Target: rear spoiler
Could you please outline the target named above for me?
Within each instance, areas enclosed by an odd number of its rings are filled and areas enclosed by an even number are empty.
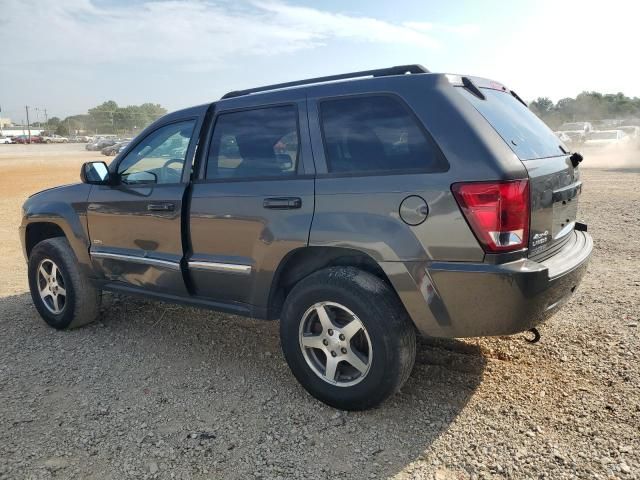
[[[479,77],[465,75],[451,74],[446,74],[445,76],[452,85],[457,86],[465,86],[465,82],[470,82],[479,88],[485,88],[502,91],[509,92],[506,86],[496,81]]]
[[[477,97],[483,100],[486,98],[481,92],[480,88],[500,91],[511,94],[515,98],[521,103],[528,108],[527,104],[519,95],[502,84],[496,81],[479,77],[454,74],[446,74],[445,76],[451,85],[460,86],[468,90]]]

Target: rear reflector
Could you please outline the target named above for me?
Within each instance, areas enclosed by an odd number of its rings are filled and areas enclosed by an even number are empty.
[[[496,253],[512,251],[524,248],[528,246],[530,212],[529,181],[526,179],[514,181],[454,183],[451,188],[459,206],[475,235],[487,253]]]

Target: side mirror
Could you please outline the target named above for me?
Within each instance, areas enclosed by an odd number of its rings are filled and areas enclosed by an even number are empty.
[[[122,183],[129,185],[152,184],[157,184],[157,176],[154,172],[142,171],[128,174],[122,174],[121,179]]]
[[[87,162],[82,165],[80,175],[81,180],[83,183],[97,185],[104,185],[109,183],[110,179],[108,168],[105,162],[100,161],[96,162]]]
[[[276,153],[276,160],[281,168],[284,170],[290,169],[292,167],[293,163],[289,154],[283,153]]]

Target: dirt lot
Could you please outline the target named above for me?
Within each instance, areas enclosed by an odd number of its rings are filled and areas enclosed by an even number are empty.
[[[589,170],[586,157],[580,217],[587,223],[597,245],[588,275],[570,304],[541,329],[542,341],[533,347],[521,335],[505,338],[462,341],[420,340],[416,368],[402,392],[377,410],[359,413],[338,412],[310,398],[290,374],[279,349],[277,323],[255,321],[194,309],[119,297],[106,297],[101,321],[76,331],[59,332],[46,327],[31,304],[17,234],[21,203],[29,193],[54,185],[76,181],[82,161],[99,157],[76,146],[8,146],[0,146],[0,253],[0,479],[8,478],[384,478],[623,478],[640,478],[640,164]]]

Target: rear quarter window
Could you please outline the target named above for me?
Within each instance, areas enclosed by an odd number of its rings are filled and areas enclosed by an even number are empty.
[[[538,118],[535,114],[508,92],[485,88],[480,89],[487,99],[481,99],[463,87],[455,88],[467,99],[490,124],[521,160],[529,160],[563,155],[564,153],[560,146],[561,142],[543,121]]]
[[[328,169],[329,173],[362,173],[380,171],[420,171],[439,172],[448,170],[448,164],[437,146],[419,123],[417,119],[400,100],[389,95],[363,96],[324,100],[320,102],[321,123]]]

